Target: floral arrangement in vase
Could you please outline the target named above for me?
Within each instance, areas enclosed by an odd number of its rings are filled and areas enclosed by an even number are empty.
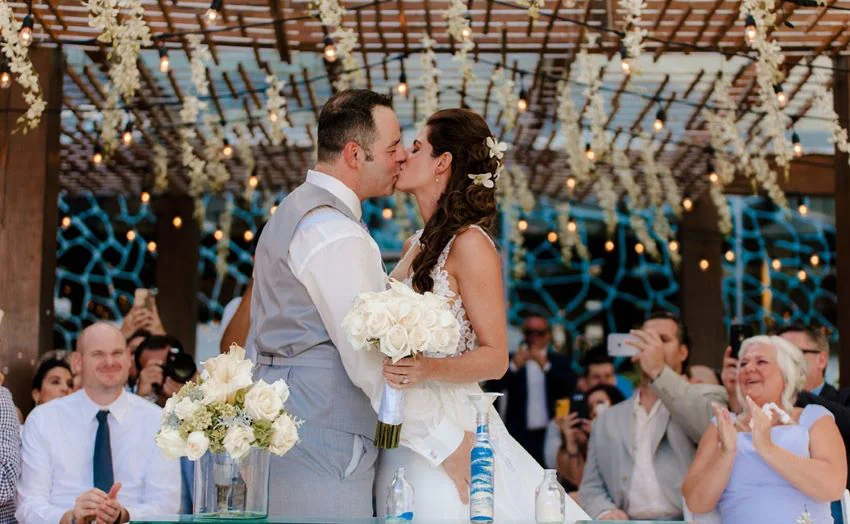
[[[358,296],[352,308],[343,321],[342,326],[348,340],[356,351],[376,349],[394,362],[406,357],[414,357],[423,352],[446,355],[451,355],[456,351],[460,337],[460,324],[450,309],[448,300],[430,292],[420,294],[398,280],[390,280],[390,289],[385,291],[364,293]],[[399,443],[404,395],[402,391],[384,384],[376,431],[376,445],[380,448],[389,449],[397,447]]]
[[[199,460],[208,450],[214,453],[226,453],[238,461],[253,448],[260,448],[279,456],[285,455],[298,441],[299,421],[286,412],[284,405],[289,396],[289,388],[282,379],[271,384],[252,380],[253,363],[245,358],[245,349],[233,343],[229,351],[202,363],[204,369],[198,382],[189,382],[167,401],[162,414],[161,427],[156,437],[157,444],[169,458],[187,457],[191,460]]]

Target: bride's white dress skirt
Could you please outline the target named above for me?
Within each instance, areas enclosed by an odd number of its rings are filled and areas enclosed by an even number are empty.
[[[454,484],[441,466],[434,467],[420,455],[404,446],[390,450],[381,450],[375,480],[376,511],[379,517],[385,516],[387,491],[397,467],[402,466],[406,467],[405,476],[415,489],[415,522],[469,522],[469,508],[461,502]],[[543,479],[543,469],[510,435],[495,409],[490,409],[490,437],[494,452],[495,474],[495,522],[535,522],[535,490]],[[475,409],[467,398],[469,394],[482,392],[477,384],[465,384],[429,383],[419,387],[429,387],[439,395],[444,413],[467,431],[475,432]],[[570,497],[566,497],[566,522],[591,519]]]

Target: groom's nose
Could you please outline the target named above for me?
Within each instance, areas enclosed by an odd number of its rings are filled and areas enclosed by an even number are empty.
[[[401,147],[397,148],[396,161],[400,164],[404,163],[407,159],[409,154],[406,148]]]

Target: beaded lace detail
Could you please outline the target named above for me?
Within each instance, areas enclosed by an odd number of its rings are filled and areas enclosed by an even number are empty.
[[[477,345],[477,337],[468,319],[461,297],[451,289],[448,272],[444,268],[457,234],[448,241],[431,272],[431,276],[434,282],[432,292],[436,295],[449,299],[450,308],[460,325],[460,339],[455,355],[475,349]],[[412,238],[411,249],[420,244],[420,240],[423,230],[419,230]],[[476,229],[486,236],[492,243],[492,239],[482,228],[473,224],[470,228]],[[412,287],[412,274],[404,280],[405,284]]]

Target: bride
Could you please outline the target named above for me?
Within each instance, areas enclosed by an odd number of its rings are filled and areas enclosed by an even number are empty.
[[[475,411],[467,396],[480,391],[479,382],[502,377],[508,368],[506,316],[500,258],[489,232],[497,213],[495,187],[503,162],[503,153],[482,117],[468,109],[448,109],[433,114],[413,143],[396,185],[396,189],[414,195],[426,227],[405,241],[401,260],[390,276],[407,284],[420,293],[430,291],[450,299],[453,311],[461,325],[461,339],[455,354],[447,358],[425,354],[425,358],[399,360],[394,366],[389,360],[384,363],[384,376],[389,384],[399,389],[430,388],[441,406],[405,405],[406,416],[416,411],[438,409],[466,431],[461,446],[468,453],[474,441]],[[433,465],[420,455],[406,448],[382,450],[375,482],[378,514],[383,516],[386,506],[387,489],[397,467],[404,466],[407,478],[415,488],[415,514],[418,519],[468,519],[468,466],[465,478],[452,479],[443,467]],[[490,431],[495,463],[495,519],[500,520],[534,521],[535,489],[543,479],[543,469],[508,433],[496,410],[490,409]],[[567,496],[567,521],[590,518]]]

